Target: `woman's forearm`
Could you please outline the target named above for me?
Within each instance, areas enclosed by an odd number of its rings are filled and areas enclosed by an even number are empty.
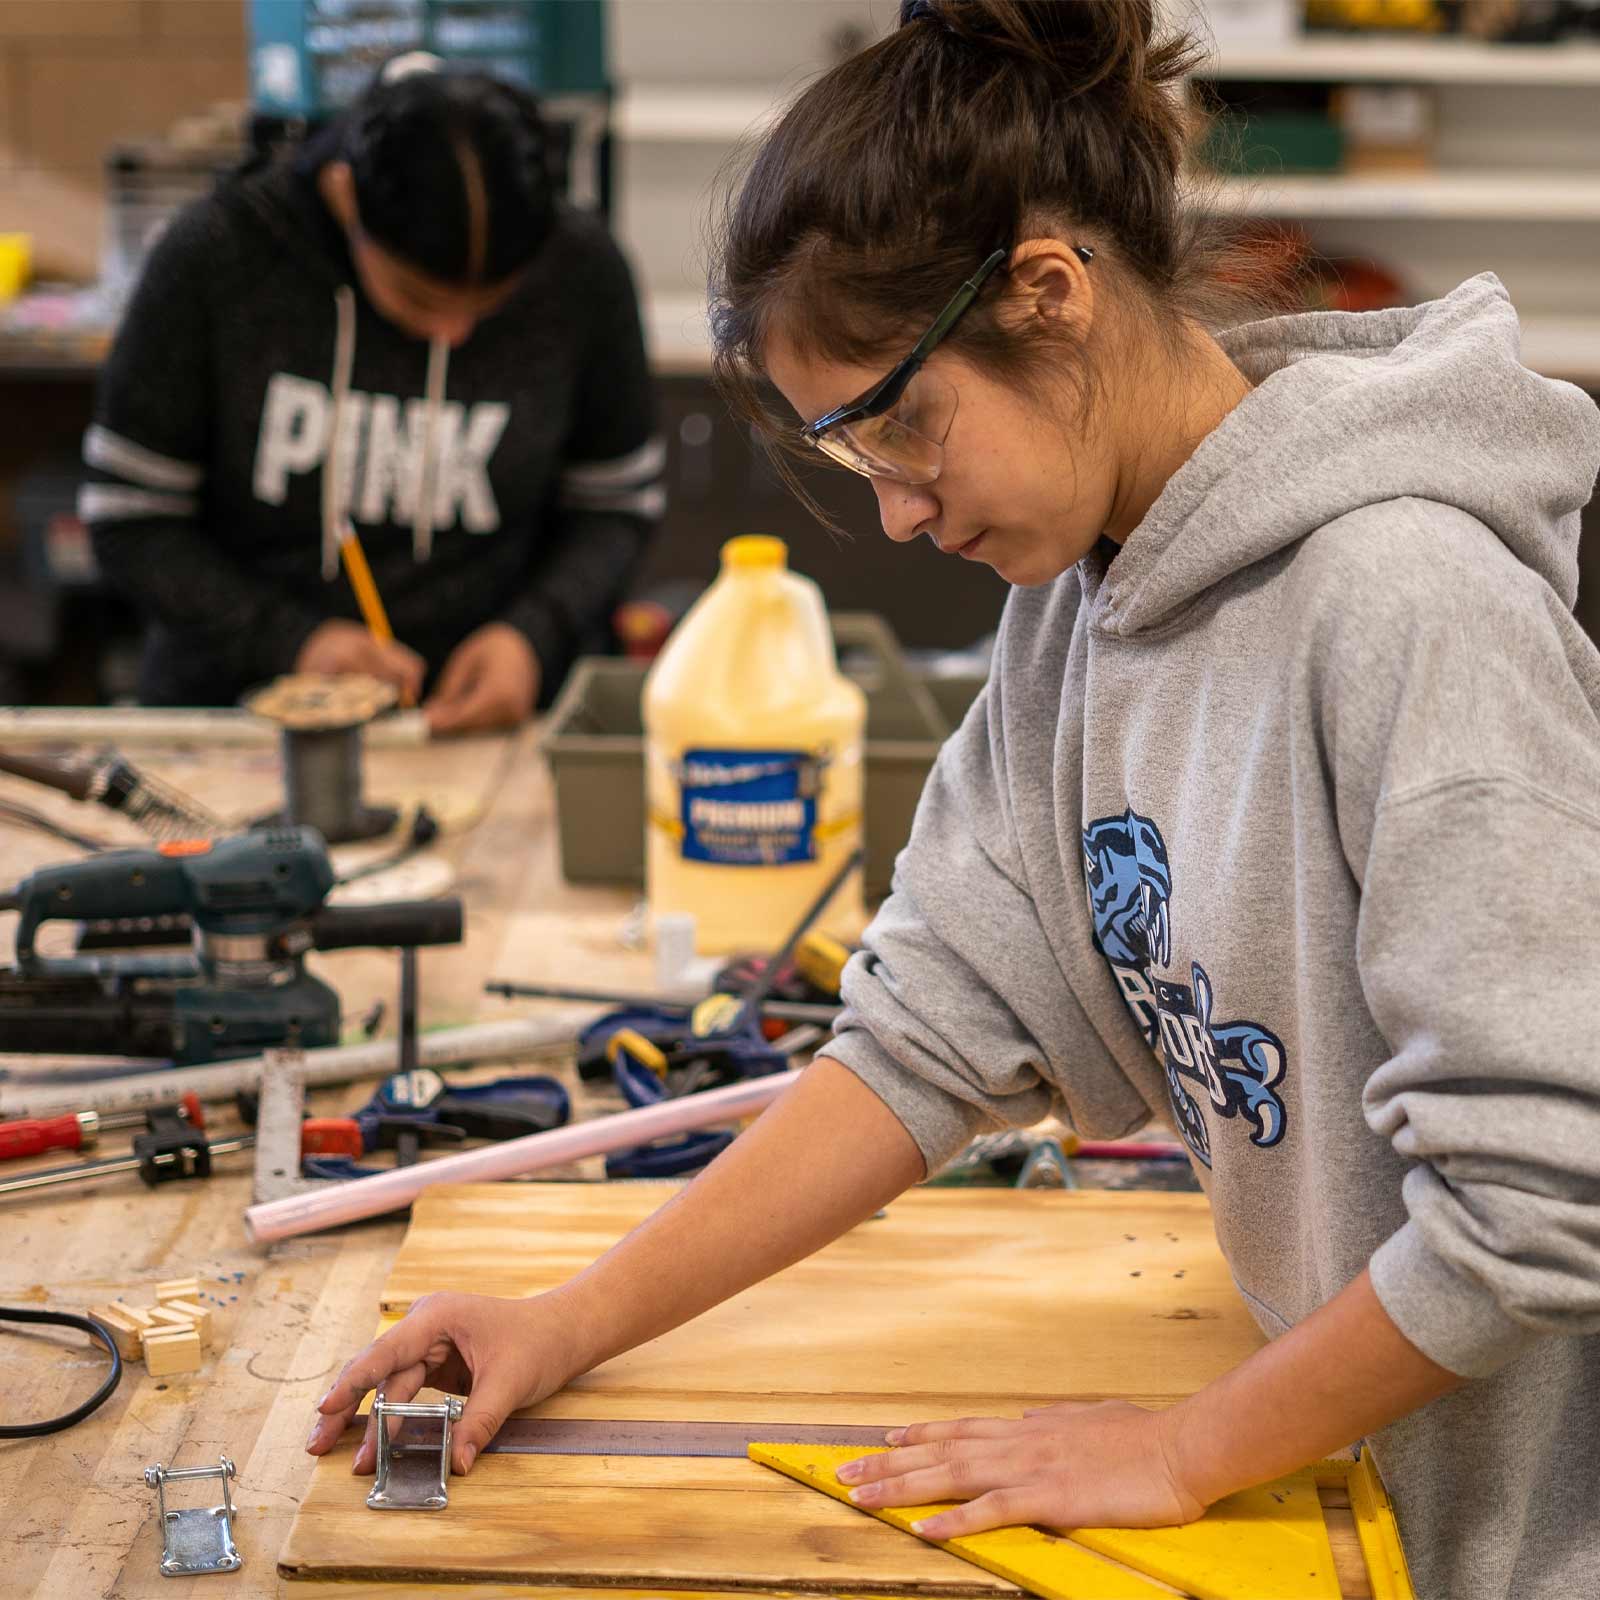
[[[888,1107],[847,1068],[824,1056],[691,1184],[558,1292],[571,1308],[579,1370],[585,1370],[667,1331],[822,1247],[861,1222],[926,1175],[918,1146]]]
[[[1341,1449],[1461,1385],[1466,1380],[1433,1362],[1403,1336],[1379,1301],[1366,1269],[1339,1295],[1236,1368],[1170,1410],[1164,1419],[1174,1467],[1182,1482],[1207,1505],[1238,1490],[1290,1472]]]

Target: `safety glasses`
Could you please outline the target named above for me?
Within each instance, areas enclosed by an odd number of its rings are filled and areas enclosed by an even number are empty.
[[[960,287],[906,357],[866,393],[803,427],[800,438],[843,466],[864,476],[915,485],[935,482],[942,468],[943,448],[955,416],[958,396],[954,386],[940,375],[923,370],[927,358],[950,333],[976,299],[985,282],[1005,261],[1009,252],[1004,248],[995,250]],[[1086,264],[1094,257],[1091,248],[1072,247]]]

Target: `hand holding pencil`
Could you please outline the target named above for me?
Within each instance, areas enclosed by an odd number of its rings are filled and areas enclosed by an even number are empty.
[[[395,639],[363,551],[352,526],[345,522],[341,548],[346,572],[366,625],[343,619],[331,619],[318,626],[303,643],[295,661],[295,671],[336,675],[354,673],[366,674],[395,685],[403,706],[416,705],[427,669],[422,657]]]

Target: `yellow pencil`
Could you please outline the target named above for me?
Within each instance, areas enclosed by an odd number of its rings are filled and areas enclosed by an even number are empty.
[[[393,632],[362,547],[352,523],[346,521],[343,526],[340,547],[342,561],[363,618],[372,636],[381,644],[393,641]],[[410,693],[403,693],[402,704],[409,705],[411,701]]]

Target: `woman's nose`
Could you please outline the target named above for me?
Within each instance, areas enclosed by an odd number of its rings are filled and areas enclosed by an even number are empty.
[[[939,502],[926,488],[908,485],[874,477],[871,481],[878,501],[881,524],[886,535],[896,542],[908,542],[927,529],[937,515]]]

